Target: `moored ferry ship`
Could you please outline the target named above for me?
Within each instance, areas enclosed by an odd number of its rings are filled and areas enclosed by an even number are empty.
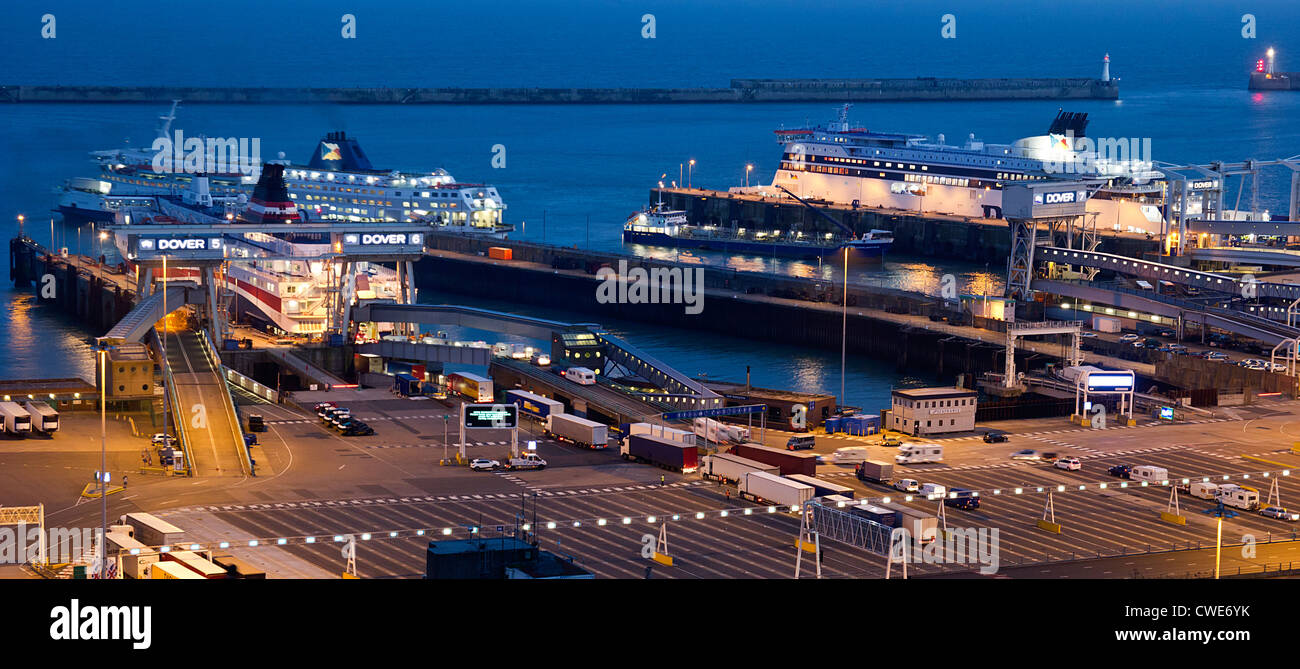
[[[1159,234],[1166,214],[1163,175],[1131,151],[1117,159],[1096,151],[1078,150],[1088,122],[1086,113],[1059,112],[1045,134],[1026,137],[1009,144],[986,144],[971,135],[962,146],[947,145],[942,134],[934,141],[923,135],[877,132],[849,124],[846,104],[836,121],[820,126],[776,131],[777,141],[784,147],[781,163],[770,185],[730,188],[731,192],[784,198],[786,189],[797,197],[863,207],[876,207],[992,219],[1002,218],[1002,186],[1027,181],[1086,178],[1104,181],[1090,196],[1087,211],[1096,213],[1097,230]]]
[[[356,140],[342,132],[328,132],[305,165],[288,165],[284,175],[291,201],[299,207],[303,220],[375,223],[422,221],[440,231],[501,237],[514,229],[503,221],[505,205],[495,186],[479,183],[459,183],[444,168],[425,173],[375,169]],[[69,222],[110,221],[118,210],[139,205],[136,201],[123,202],[122,198],[178,196],[191,189],[198,177],[204,177],[205,188],[217,198],[248,196],[257,182],[263,164],[257,156],[246,157],[253,170],[248,174],[239,172],[194,174],[155,167],[156,152],[151,148],[126,148],[92,152],[99,169],[96,179],[71,178],[56,190],[56,208]],[[157,128],[158,138],[170,138],[178,100]],[[282,152],[278,160],[266,162],[285,163]]]
[[[791,258],[815,258],[831,256],[843,249],[849,249],[851,259],[870,261],[882,259],[893,239],[892,232],[885,230],[872,230],[858,237],[828,233],[811,233],[806,235],[798,231],[771,231],[691,225],[686,211],[668,209],[661,202],[634,213],[625,221],[622,242],[679,248],[696,248],[705,250]]]

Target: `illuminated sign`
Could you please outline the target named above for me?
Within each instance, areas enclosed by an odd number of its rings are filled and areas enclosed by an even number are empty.
[[[518,407],[513,404],[465,404],[464,409],[464,428],[469,429],[512,429],[518,426],[517,415]]]
[[[1035,204],[1065,204],[1072,203],[1086,199],[1086,194],[1081,192],[1069,191],[1060,191],[1062,192],[1034,193],[1034,200]]]
[[[1134,376],[1132,372],[1092,372],[1087,375],[1088,391],[1131,391],[1134,385]]]
[[[343,235],[343,244],[353,246],[392,246],[423,245],[423,235],[419,233],[348,233]]]
[[[218,250],[222,248],[221,238],[139,238],[137,247],[142,251],[185,251]]]
[[[1216,188],[1218,184],[1217,180],[1211,180],[1205,180],[1193,181],[1189,187],[1193,190],[1206,190]]]
[[[1174,409],[1171,407],[1159,407],[1159,418],[1165,420],[1174,420]]]

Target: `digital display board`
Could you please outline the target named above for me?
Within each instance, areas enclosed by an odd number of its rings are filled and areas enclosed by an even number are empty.
[[[1087,375],[1088,391],[1130,391],[1134,385],[1134,376],[1132,372],[1092,372]]]
[[[464,409],[464,428],[469,429],[512,429],[517,427],[517,415],[518,407],[513,404],[465,404]]]
[[[1171,407],[1159,407],[1159,418],[1165,420],[1174,420],[1174,409]]]

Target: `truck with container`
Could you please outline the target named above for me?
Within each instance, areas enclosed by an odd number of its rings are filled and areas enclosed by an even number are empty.
[[[515,404],[521,414],[530,416],[539,420],[545,420],[549,415],[564,412],[564,406],[562,402],[520,389],[510,389],[505,392],[506,401]]]
[[[893,510],[896,513],[894,527],[907,530],[915,542],[923,545],[934,541],[938,535],[938,518],[934,514],[917,510],[897,502],[880,502],[880,506]]]
[[[741,443],[732,447],[729,452],[742,457],[779,467],[781,475],[801,474],[811,476],[816,476],[817,458],[816,454],[785,450],[752,443]]]
[[[551,413],[546,417],[544,431],[545,435],[558,441],[592,449],[605,449],[608,444],[608,434],[606,425],[595,421],[563,413]]]
[[[3,429],[5,433],[18,436],[26,436],[32,432],[32,416],[18,402],[7,401],[0,403],[0,419],[3,423]]]
[[[44,434],[52,434],[59,429],[59,413],[47,403],[38,401],[29,401],[22,404],[31,417],[32,430]]]
[[[405,397],[420,396],[422,381],[410,373],[399,373],[394,376],[394,383],[393,390],[399,395]]]
[[[697,447],[692,444],[687,444],[647,434],[634,434],[625,439],[620,448],[620,455],[626,460],[651,464],[668,470],[690,473],[696,471],[699,465]]]
[[[778,466],[771,465],[728,453],[717,453],[700,457],[700,471],[704,478],[733,483],[738,482],[746,473],[754,471],[761,471],[780,476],[780,470]]]
[[[893,481],[894,471],[894,466],[892,463],[870,460],[864,460],[855,467],[855,474],[858,479],[862,481],[878,483],[888,485]]]
[[[739,443],[748,441],[751,437],[749,429],[742,426],[730,425],[708,418],[695,418],[693,422],[693,431],[699,437],[708,441],[720,443]]]
[[[786,477],[790,479],[814,487],[816,497],[838,496],[850,499],[854,497],[855,493],[854,489],[848,486],[841,485],[814,477],[800,474],[793,474]]]
[[[761,504],[770,504],[784,506],[797,506],[808,502],[815,497],[815,491],[813,487],[790,479],[765,472],[747,472],[740,481],[738,487],[741,496]]]
[[[484,403],[494,401],[494,390],[492,381],[483,377],[470,373],[458,372],[449,374],[446,378],[448,392],[457,394],[467,398],[473,402]]]

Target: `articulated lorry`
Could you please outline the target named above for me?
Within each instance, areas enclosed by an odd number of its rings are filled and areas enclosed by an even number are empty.
[[[686,444],[646,434],[633,434],[628,437],[620,448],[620,454],[626,460],[651,464],[666,469],[687,473],[695,472],[699,465],[697,447],[692,444]]]
[[[608,437],[607,426],[598,422],[563,413],[550,413],[545,420],[545,435],[560,441],[592,449],[605,449],[608,444]]]
[[[508,402],[514,403],[522,414],[528,415],[540,420],[545,420],[548,416],[553,414],[564,413],[564,406],[561,402],[527,391],[519,389],[510,389],[505,392],[505,397]]]
[[[888,484],[893,481],[894,465],[886,462],[870,460],[865,460],[858,465],[855,469],[855,474],[859,480],[884,484]]]
[[[700,460],[700,472],[706,478],[732,483],[739,482],[746,473],[760,471],[780,476],[780,470],[778,466],[771,465],[735,455],[722,453],[703,456]]]
[[[739,491],[741,496],[759,503],[786,506],[798,506],[808,502],[816,495],[813,487],[799,482],[765,472],[747,472],[739,482]]]
[[[731,452],[742,457],[779,467],[781,475],[801,474],[811,476],[816,476],[817,456],[812,453],[790,451],[751,443],[742,443],[732,447]]]

